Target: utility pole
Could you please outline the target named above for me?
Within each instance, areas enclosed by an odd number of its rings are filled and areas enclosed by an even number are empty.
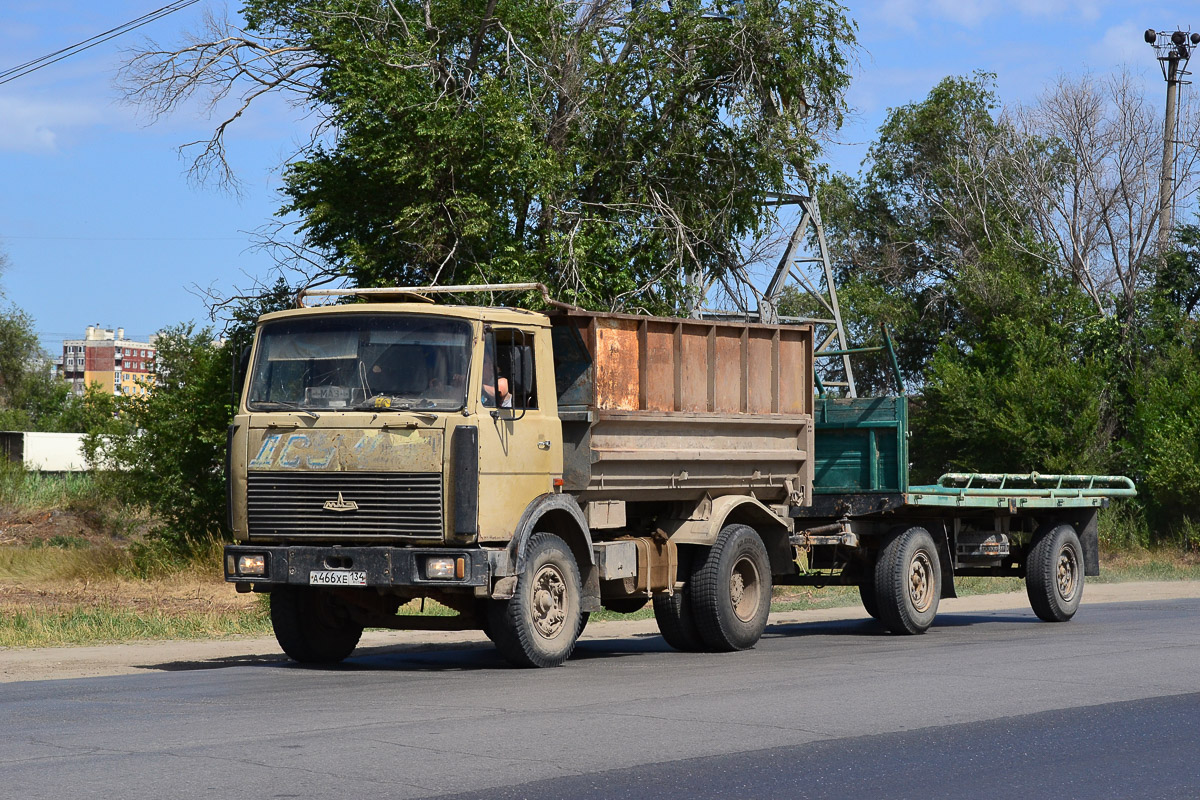
[[[1174,180],[1177,107],[1181,86],[1190,82],[1183,79],[1190,74],[1186,69],[1192,52],[1200,42],[1200,33],[1189,33],[1179,30],[1171,32],[1147,29],[1144,34],[1144,40],[1154,48],[1167,85],[1163,156],[1160,184],[1158,241],[1160,254],[1165,254],[1169,248],[1174,224]]]

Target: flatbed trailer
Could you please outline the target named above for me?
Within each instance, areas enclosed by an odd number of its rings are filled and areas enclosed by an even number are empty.
[[[1073,615],[1082,596],[1084,578],[1099,575],[1098,514],[1112,499],[1136,496],[1134,481],[1124,476],[966,473],[945,473],[934,484],[909,484],[907,397],[817,398],[813,504],[789,509],[795,525],[792,542],[806,555],[796,575],[776,577],[777,585],[858,585],[865,609],[897,633],[920,633],[932,622],[940,597],[956,597],[955,576],[1024,577],[1033,610],[1045,621],[1065,621]]]

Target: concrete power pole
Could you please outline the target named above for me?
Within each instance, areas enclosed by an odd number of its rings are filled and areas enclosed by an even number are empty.
[[[1189,82],[1183,78],[1190,74],[1186,69],[1192,52],[1200,42],[1200,33],[1189,33],[1178,30],[1171,32],[1147,29],[1144,35],[1145,41],[1154,48],[1167,85],[1163,156],[1160,182],[1158,243],[1160,255],[1166,253],[1169,248],[1174,225],[1174,180],[1177,108],[1181,85]]]

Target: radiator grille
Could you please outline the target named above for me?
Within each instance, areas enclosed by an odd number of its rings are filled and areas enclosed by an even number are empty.
[[[405,538],[441,538],[443,530],[442,482],[440,473],[304,472],[250,471],[248,475],[248,523],[250,538],[318,539],[331,536],[362,540]]]

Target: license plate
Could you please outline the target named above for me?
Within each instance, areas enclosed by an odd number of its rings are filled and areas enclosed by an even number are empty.
[[[310,571],[310,585],[340,586],[366,586],[366,571],[331,570],[333,571]]]

